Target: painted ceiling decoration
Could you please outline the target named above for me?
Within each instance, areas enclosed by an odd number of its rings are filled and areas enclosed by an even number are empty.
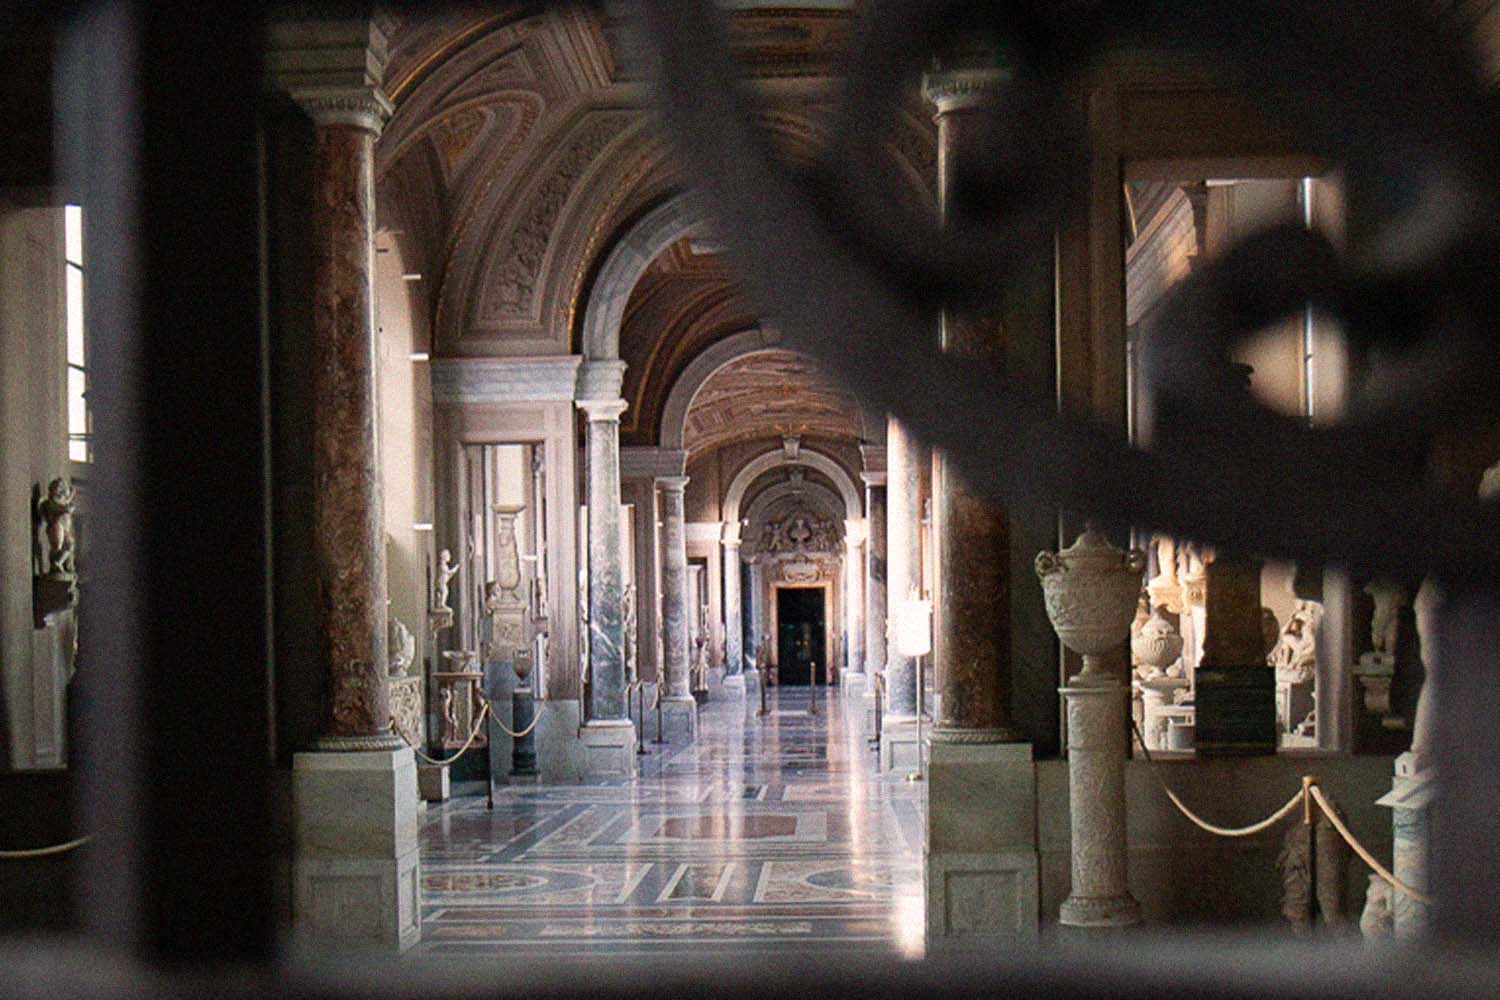
[[[732,361],[718,371],[699,389],[688,412],[685,442],[690,455],[759,437],[794,435],[858,441],[861,437],[860,407],[854,397],[831,380],[810,359],[786,350],[767,350]]]

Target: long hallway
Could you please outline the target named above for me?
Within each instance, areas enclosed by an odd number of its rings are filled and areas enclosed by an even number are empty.
[[[456,799],[429,810],[422,824],[422,956],[606,955],[733,949],[778,952],[860,948],[909,956],[921,955],[924,935],[921,860],[926,785],[877,772],[877,757],[857,731],[861,698],[826,689],[817,691],[818,715],[811,715],[808,689],[770,688],[765,718],[757,717],[759,698],[734,699],[719,692],[701,710],[699,740],[686,748],[647,744],[636,783],[586,786],[508,786],[497,789],[493,812],[482,796]]]

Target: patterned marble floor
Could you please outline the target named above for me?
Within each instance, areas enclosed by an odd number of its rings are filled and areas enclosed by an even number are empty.
[[[922,848],[926,787],[877,772],[877,757],[857,732],[859,699],[820,689],[818,715],[809,715],[806,688],[769,691],[767,717],[756,718],[757,698],[733,699],[719,691],[701,710],[699,740],[692,746],[652,746],[633,784],[573,786],[510,786],[498,789],[493,812],[482,797],[462,798],[428,809],[421,832],[423,935],[416,956],[470,956],[659,954],[676,950],[797,951],[868,949],[916,957],[923,948]]]

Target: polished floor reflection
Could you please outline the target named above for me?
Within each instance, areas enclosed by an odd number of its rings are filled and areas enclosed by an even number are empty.
[[[770,689],[767,716],[757,718],[758,698],[732,700],[719,692],[701,709],[699,741],[691,747],[652,746],[640,760],[641,776],[633,785],[513,786],[498,789],[493,811],[482,797],[458,799],[428,810],[422,828],[423,939],[417,955],[610,954],[713,949],[764,951],[864,948],[915,956],[923,950],[921,851],[926,787],[877,772],[878,758],[858,732],[859,697],[821,689],[817,715],[810,714],[807,689]]]

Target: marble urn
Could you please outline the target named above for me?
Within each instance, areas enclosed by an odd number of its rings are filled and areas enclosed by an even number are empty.
[[[1134,660],[1147,669],[1146,678],[1161,677],[1182,655],[1184,644],[1183,638],[1172,624],[1163,614],[1161,608],[1157,607],[1131,640],[1131,649]]]
[[[1091,523],[1073,544],[1057,553],[1043,552],[1037,556],[1035,567],[1043,588],[1046,609],[1053,628],[1065,645],[1085,658],[1079,678],[1106,680],[1107,672],[1101,668],[1098,658],[1125,642],[1136,610],[1147,558],[1138,548],[1127,552],[1111,544],[1096,524]]]

